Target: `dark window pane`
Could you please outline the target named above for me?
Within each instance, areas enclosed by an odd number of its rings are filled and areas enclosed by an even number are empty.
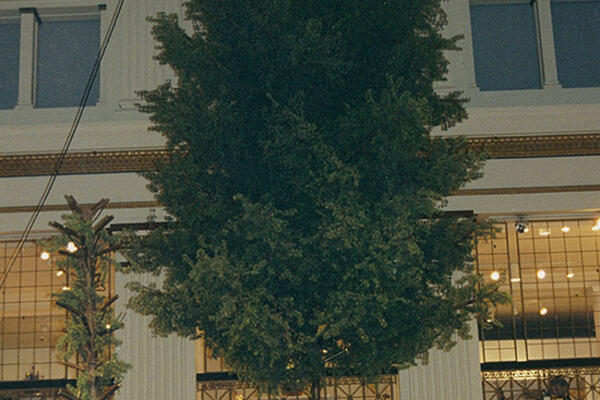
[[[540,88],[539,65],[537,53],[537,44],[532,6],[526,3],[512,4],[475,5],[470,6],[472,26],[473,45],[476,79],[478,85],[481,90],[508,90]]]
[[[600,86],[600,1],[589,1],[551,2],[552,19],[559,81],[565,88]]]
[[[100,28],[99,20],[82,20],[80,21],[41,22],[39,31],[37,89],[36,106],[40,108],[57,107],[71,107],[78,106],[99,49]],[[87,103],[89,105],[93,105],[97,102],[99,95],[99,77],[97,77]]]
[[[16,105],[18,93],[19,50],[20,26],[18,23],[0,23],[0,109],[8,109],[12,108]]]

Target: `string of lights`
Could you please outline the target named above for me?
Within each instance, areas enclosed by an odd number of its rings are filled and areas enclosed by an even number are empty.
[[[92,88],[97,77],[102,60],[105,54],[123,7],[124,0],[119,0],[117,4],[106,33],[104,37],[87,81],[83,94],[79,103],[75,117],[52,173],[32,214],[29,219],[16,247],[13,252],[7,267],[0,281],[0,290],[4,287],[5,282],[25,244],[34,225],[52,189],[69,149],[79,125],[86,107]]]

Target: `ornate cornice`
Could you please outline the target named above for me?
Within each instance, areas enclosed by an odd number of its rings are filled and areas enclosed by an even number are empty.
[[[160,203],[153,201],[134,201],[130,202],[112,202],[107,205],[106,209],[121,209],[144,208],[157,208],[161,207]],[[36,206],[31,205],[29,206],[12,206],[0,207],[0,214],[11,213],[30,213],[35,211]],[[43,206],[41,211],[45,212],[54,211],[66,211],[70,210],[67,204],[57,204],[55,205],[47,205]],[[92,204],[83,204],[83,206],[89,206]]]
[[[538,135],[491,137],[471,137],[466,140],[472,148],[486,151],[489,159],[547,157],[558,156],[600,155],[600,133],[592,134],[556,135]],[[60,169],[59,175],[78,174],[113,173],[150,171],[156,168],[156,161],[167,161],[170,153],[164,149],[140,149],[136,150],[100,151],[88,151],[72,152],[67,154]],[[0,155],[0,177],[7,177],[49,175],[53,172],[60,155],[56,153],[39,154]]]
[[[589,133],[591,134],[535,135],[492,137],[471,137],[466,140],[472,148],[479,149],[486,151],[489,159],[514,158],[548,157],[565,156],[600,155],[600,133]]]
[[[549,193],[581,192],[600,191],[600,185],[569,185],[565,186],[549,186],[527,187],[492,188],[488,189],[461,189],[453,192],[453,195],[458,196],[471,196],[494,195],[534,194]]]
[[[59,175],[128,172],[140,172],[154,169],[158,160],[167,160],[170,154],[164,149],[157,149],[147,150],[96,151],[76,152],[69,153],[65,156]],[[48,175],[52,174],[60,157],[57,153],[42,154],[0,155],[0,177]]]

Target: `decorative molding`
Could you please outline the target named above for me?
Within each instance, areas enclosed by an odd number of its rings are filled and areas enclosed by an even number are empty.
[[[600,191],[600,185],[570,185],[568,186],[551,186],[529,187],[496,188],[482,189],[459,189],[451,194],[455,196],[471,196],[494,195],[504,195],[527,194],[557,193],[576,192],[583,192]]]
[[[145,150],[103,151],[93,151],[68,153],[65,157],[59,172],[60,175],[77,174],[140,172],[154,170],[158,161],[167,161],[170,153],[164,149]],[[61,155],[57,153],[42,154],[0,155],[0,177],[35,176],[52,174]]]
[[[473,137],[467,138],[467,141],[472,148],[479,149],[486,151],[489,159],[516,158],[548,157],[567,156],[600,155],[600,133],[592,133],[588,134],[534,135],[516,136],[490,137]]]
[[[471,148],[487,151],[489,159],[546,157],[567,156],[600,155],[600,133],[595,134],[553,135],[539,135],[492,137],[472,137],[466,139]],[[149,171],[155,169],[158,161],[168,161],[169,153],[166,149],[140,149],[134,150],[100,151],[84,151],[68,153],[65,157],[59,172],[60,175],[77,174],[116,173]],[[51,175],[60,157],[58,153],[36,154],[0,155],[0,177],[11,177]]]
[[[161,204],[155,201],[137,201],[133,202],[112,202],[107,205],[106,209],[122,209],[145,208],[157,208],[161,207]],[[7,206],[5,207],[0,207],[0,214],[11,213],[30,213],[35,211],[36,206]],[[63,205],[46,205],[42,207],[42,212],[59,211],[66,211],[70,210],[67,204]],[[83,206],[90,206],[93,204],[83,204]]]

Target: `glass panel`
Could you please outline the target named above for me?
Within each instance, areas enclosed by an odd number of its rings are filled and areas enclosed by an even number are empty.
[[[19,257],[8,276],[13,278],[11,287],[6,287],[0,294],[0,381],[23,379],[33,366],[41,378],[65,378],[65,368],[59,361],[54,351],[58,337],[62,336],[65,325],[66,313],[55,306],[50,295],[50,289],[47,285],[53,271],[58,270],[53,259],[44,262],[37,255],[41,252],[41,248],[33,242],[25,243],[22,254],[28,255]],[[4,273],[12,255],[15,243],[9,242],[0,242],[0,273]],[[51,368],[57,372],[50,373]]]
[[[99,49],[100,31],[100,25],[99,20],[83,20],[79,21],[43,21],[40,25],[39,32],[37,89],[36,106],[40,108],[59,107],[71,107],[78,106]],[[96,77],[87,105],[95,105],[99,97],[99,77]]]
[[[0,109],[13,109],[17,102],[18,90],[19,54],[20,44],[19,46],[20,36],[20,24],[16,22],[14,23],[0,23]]]
[[[600,357],[600,331],[597,337],[596,327],[600,322],[594,319],[600,317],[600,293],[598,289],[600,261],[596,247],[596,238],[600,236],[600,231],[592,231],[593,220],[575,221],[536,221],[528,224],[529,232],[519,234],[511,223],[498,225],[507,232],[506,246],[491,247],[488,254],[478,254],[477,267],[485,279],[489,279],[490,271],[499,270],[506,267],[507,260],[511,261],[511,276],[516,278],[511,281],[510,288],[513,299],[513,307],[499,306],[495,311],[495,318],[504,326],[480,331],[480,338],[483,342],[481,358],[487,362],[494,360],[508,361],[513,360],[524,361],[541,359]],[[513,351],[514,355],[509,356],[509,350]],[[563,229],[566,225],[572,229]]]
[[[551,3],[552,20],[555,43],[555,49],[559,80],[564,88],[600,86],[600,1],[588,0],[586,1],[557,1]]]
[[[537,43],[533,11],[532,7],[528,3],[502,4],[470,5],[476,81],[481,90],[502,90],[535,89],[541,86],[539,73],[540,69],[538,60]]]

